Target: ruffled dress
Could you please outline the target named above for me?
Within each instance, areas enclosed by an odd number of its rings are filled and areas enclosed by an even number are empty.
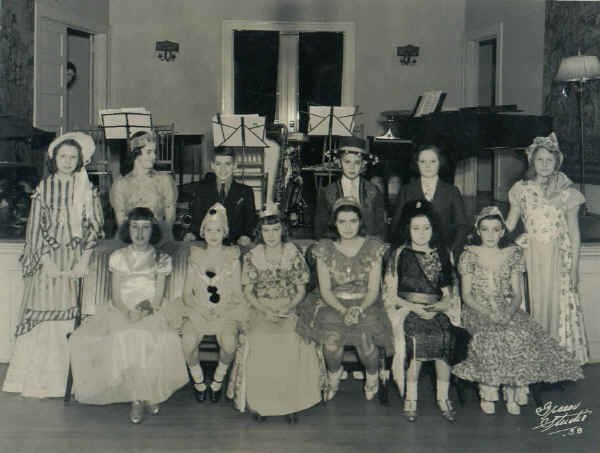
[[[573,356],[522,310],[517,310],[508,323],[497,323],[465,304],[463,308],[463,325],[473,336],[469,344],[468,359],[453,367],[452,373],[461,378],[492,386],[504,385],[523,386],[539,382],[553,382],[583,378],[583,374],[580,366]],[[468,246],[461,256],[459,263],[459,273],[472,276],[472,296],[488,309],[501,313],[507,309],[512,293],[511,274],[516,273],[523,273],[522,252],[518,247],[510,247],[503,249],[504,259],[498,268],[491,268],[482,261],[478,253],[479,247]]]
[[[297,316],[292,312],[289,316],[276,321],[268,320],[263,313],[250,307],[249,326],[247,333],[247,350],[236,361],[231,381],[235,386],[234,400],[238,409],[244,411],[246,406],[252,411],[264,416],[283,415],[298,412],[318,404],[321,400],[321,391],[325,375],[324,361],[320,350],[314,342],[305,340],[296,333]],[[275,264],[269,263],[265,257],[265,246],[260,244],[243,256],[242,286],[252,285],[254,296],[274,306],[286,304],[297,295],[297,287],[306,285],[309,278],[308,268],[301,253],[295,245],[288,242],[283,245],[281,262]]]
[[[296,309],[299,317],[297,328],[299,334],[320,344],[326,343],[332,335],[338,338],[342,345],[361,346],[364,335],[377,346],[384,347],[387,354],[393,354],[392,328],[379,295],[376,301],[367,308],[361,316],[358,324],[347,326],[341,313],[331,307],[321,300],[319,288],[317,286]],[[376,238],[367,237],[355,256],[347,256],[337,249],[333,241],[329,239],[322,239],[312,250],[313,258],[320,260],[327,266],[330,275],[332,292],[338,297],[338,301],[346,307],[359,306],[368,289],[369,273],[378,262],[380,264],[388,246]]]
[[[519,181],[509,190],[509,202],[520,207],[522,217],[527,233],[527,243],[525,253],[528,275],[531,316],[568,350],[583,364],[589,362],[589,354],[582,308],[577,290],[572,287],[571,270],[574,265],[572,246],[566,218],[567,212],[576,209],[585,202],[583,195],[572,187],[572,182],[561,171],[552,175],[545,191],[535,180]]]
[[[74,381],[74,392],[78,401],[90,404],[105,404],[143,400],[153,403],[163,402],[189,381],[179,336],[168,324],[160,309],[136,322],[132,322],[111,303],[99,307],[96,315],[88,319],[70,338],[71,363]],[[158,275],[168,276],[172,269],[170,256],[153,249],[139,253],[129,246],[113,252],[109,260],[110,271],[119,273],[122,277],[120,284],[122,300],[131,311],[139,302],[146,300],[152,301],[155,294],[155,282]]]

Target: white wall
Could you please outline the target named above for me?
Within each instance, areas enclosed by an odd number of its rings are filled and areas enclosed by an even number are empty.
[[[109,18],[108,14],[109,8],[109,0],[35,0],[36,6],[41,7],[44,12],[50,12],[49,17],[53,17],[58,18],[68,24],[79,24],[86,27],[90,30],[98,30],[108,28]]]
[[[520,109],[527,113],[538,115],[542,113],[542,96],[544,49],[545,12],[545,0],[466,0],[466,13],[465,26],[467,33],[493,26],[500,22],[504,24],[503,95],[503,104],[517,104]]]
[[[380,134],[384,129],[377,124],[378,114],[383,110],[412,108],[419,94],[428,89],[441,89],[448,92],[447,105],[458,105],[461,94],[461,42],[464,31],[465,0],[328,0],[213,0],[152,0],[152,7],[148,7],[148,0],[110,0],[109,19],[111,27],[111,106],[144,106],[152,110],[157,123],[175,122],[178,130],[187,133],[207,133],[212,115],[220,109],[221,89],[221,28],[223,20],[255,20],[355,22],[357,27],[357,65],[355,99],[363,115],[366,134]],[[154,56],[154,42],[166,39],[180,43],[180,52],[175,62],[165,63]],[[418,45],[421,49],[418,64],[412,67],[402,66],[395,55],[396,47],[407,44]]]

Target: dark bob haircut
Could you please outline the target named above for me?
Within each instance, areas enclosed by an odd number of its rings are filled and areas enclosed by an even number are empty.
[[[448,160],[446,154],[442,152],[441,148],[436,145],[427,144],[419,146],[412,156],[410,163],[410,170],[416,174],[420,175],[418,164],[419,157],[422,152],[428,150],[433,151],[437,155],[439,163],[438,175],[442,175],[447,173],[449,169],[448,166]]]
[[[349,205],[342,205],[333,211],[330,217],[330,221],[329,228],[330,231],[336,239],[339,239],[340,237],[336,224],[338,215],[341,212],[353,212],[357,214],[360,223],[359,230],[357,235],[361,236],[365,236],[366,233],[363,219],[361,210],[356,206],[348,204]]]
[[[75,147],[78,151],[78,163],[74,171],[77,172],[82,168],[83,164],[83,156],[81,146],[79,142],[75,140],[71,139],[66,139],[58,144],[54,147],[54,151],[52,156],[48,158],[47,165],[48,170],[50,174],[54,174],[57,172],[56,159],[56,155],[60,150],[64,146],[71,146]]]
[[[124,156],[123,163],[123,167],[120,174],[124,175],[130,173],[133,169],[135,161],[142,153],[143,146],[139,146],[127,150]],[[142,130],[134,133],[129,139],[129,141],[142,136],[146,135],[150,135],[155,143],[157,142],[157,138],[153,132]]]
[[[489,215],[485,216],[478,220],[477,224],[475,227],[475,233],[476,234],[472,235],[471,244],[473,245],[482,246],[482,241],[478,231],[481,223],[484,220],[495,220],[499,221],[501,225],[504,230],[504,235],[500,239],[498,245],[499,248],[504,248],[512,244],[508,234],[507,235],[508,230],[502,217],[498,215]]]
[[[446,248],[443,237],[439,219],[434,210],[432,203],[425,200],[414,200],[405,204],[402,210],[400,225],[400,230],[393,239],[395,247],[402,245],[410,245],[411,241],[410,231],[410,227],[412,219],[418,217],[423,216],[428,219],[432,229],[432,236],[429,244],[431,248],[441,250]]]
[[[265,225],[270,225],[281,224],[282,231],[281,242],[287,242],[289,233],[289,230],[286,223],[277,215],[268,215],[270,216],[259,217],[258,221],[256,226],[255,233],[256,242],[260,243],[265,244],[264,239],[262,233],[262,227]]]
[[[150,239],[150,244],[154,245],[160,241],[162,236],[159,224],[151,210],[145,207],[136,207],[130,211],[125,221],[121,226],[119,230],[119,238],[124,242],[128,244],[132,243],[129,227],[131,221],[144,220],[152,222],[152,233]]]

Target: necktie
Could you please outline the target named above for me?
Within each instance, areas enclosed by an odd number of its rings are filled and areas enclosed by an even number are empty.
[[[219,201],[223,204],[225,200],[226,195],[225,188],[225,184],[221,184],[220,190],[219,193]]]

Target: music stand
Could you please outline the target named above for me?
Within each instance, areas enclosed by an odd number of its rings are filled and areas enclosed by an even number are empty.
[[[358,106],[317,106],[311,105],[309,108],[309,116],[308,135],[317,136],[323,136],[328,137],[324,140],[323,149],[323,156],[331,156],[334,146],[333,140],[334,136],[352,136],[355,125],[355,117],[358,113]]]
[[[127,148],[129,151],[129,138],[135,133],[139,131],[153,132],[152,119],[152,113],[143,108],[125,108],[123,109],[100,110],[100,114],[102,125],[104,131],[105,139],[126,139],[127,143]]]
[[[247,147],[262,148],[270,147],[265,141],[265,118],[256,114],[230,114],[222,115],[218,113],[212,117],[212,127],[214,147],[232,147],[241,149],[242,172],[241,179],[245,180],[245,167],[257,167],[257,165],[249,165],[245,163]],[[263,161],[261,165],[261,176],[263,179],[261,190],[265,193],[264,155],[263,151]],[[263,203],[265,202],[263,195]]]

